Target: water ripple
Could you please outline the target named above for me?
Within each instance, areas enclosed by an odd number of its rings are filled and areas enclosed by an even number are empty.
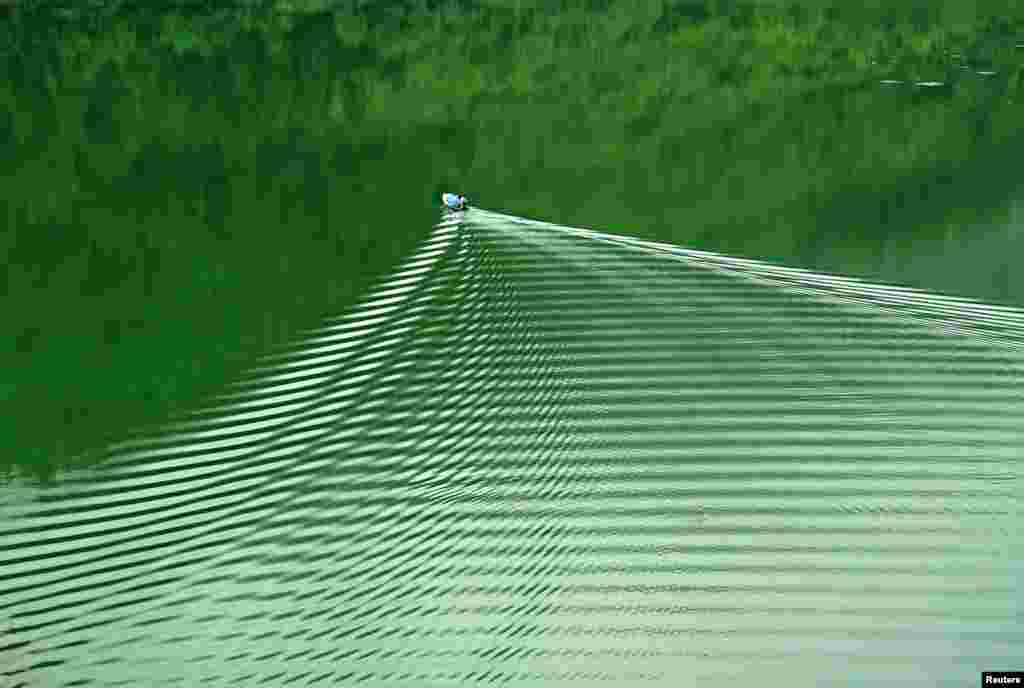
[[[265,358],[209,405],[174,420],[162,432],[113,444],[100,468],[72,472],[48,487],[11,483],[0,490],[0,686],[387,685],[678,685],[679,676],[826,683],[843,666],[843,685],[900,680],[923,685],[962,685],[986,667],[1011,665],[1024,638],[1020,601],[1020,385],[1024,316],[1013,309],[475,210],[445,218],[418,250],[356,306]]]

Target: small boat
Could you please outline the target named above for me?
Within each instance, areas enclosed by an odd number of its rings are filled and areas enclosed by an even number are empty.
[[[466,210],[468,207],[468,203],[466,197],[461,194],[442,193],[442,202],[446,209],[456,211]]]

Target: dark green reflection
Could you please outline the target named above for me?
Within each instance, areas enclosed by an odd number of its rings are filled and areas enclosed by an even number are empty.
[[[31,1],[6,10],[1,24],[0,139],[6,229],[0,236],[6,272],[2,306],[10,336],[3,339],[3,460],[42,474],[137,427],[159,422],[214,392],[262,353],[351,304],[429,230],[438,191],[463,190],[478,204],[514,213],[1009,302],[1024,302],[1024,288],[1010,266],[1018,248],[1008,220],[1024,143],[1020,133],[1024,20],[1011,0],[976,10],[961,2],[750,4],[726,2],[565,3],[557,11],[540,2],[295,2],[273,5],[208,3],[158,13],[134,3],[98,2],[62,7]]]

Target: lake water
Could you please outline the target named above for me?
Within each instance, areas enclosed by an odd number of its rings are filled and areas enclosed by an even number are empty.
[[[1019,236],[1023,15],[958,13],[953,3],[883,11],[740,5],[578,4],[559,12],[496,2],[474,7],[386,3],[362,9],[305,6],[151,13],[120,7],[52,15],[13,10],[3,19],[6,72],[0,122],[8,196],[5,380],[0,515],[0,686],[380,685],[690,685],[729,680],[776,685],[973,685],[983,670],[1019,669],[1024,644],[1021,475],[1024,452],[1024,289],[1015,272]],[[474,207],[459,214],[438,211],[439,190],[465,191]]]

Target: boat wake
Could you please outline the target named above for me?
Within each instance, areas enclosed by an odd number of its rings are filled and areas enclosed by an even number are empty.
[[[211,404],[152,437],[110,446],[106,462],[45,487],[15,482],[0,488],[0,627],[0,685],[350,685],[553,684],[678,685],[679,676],[790,681],[813,674],[819,684],[879,683],[896,674],[909,683],[951,685],[976,680],[978,668],[1011,665],[1024,638],[1019,605],[1020,471],[1024,409],[1020,396],[1022,312],[587,230],[534,222],[476,209],[444,218],[420,249],[355,307],[264,360]]]

